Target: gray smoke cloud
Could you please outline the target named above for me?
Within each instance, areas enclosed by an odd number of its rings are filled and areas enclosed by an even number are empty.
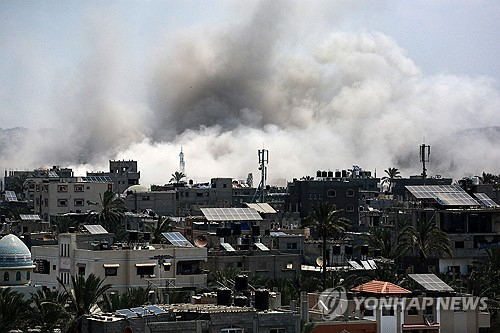
[[[30,130],[28,134],[16,138],[16,144],[1,148],[4,168],[25,168],[56,164],[74,166],[77,172],[88,170],[107,170],[107,159],[134,159],[138,161],[143,185],[166,183],[178,168],[178,155],[181,145],[186,156],[186,173],[196,181],[205,181],[212,177],[232,177],[244,180],[250,171],[257,177],[257,149],[269,149],[269,181],[279,183],[323,170],[347,169],[356,164],[381,176],[387,167],[397,167],[404,176],[421,173],[418,146],[425,141],[432,148],[428,174],[458,178],[485,171],[499,174],[500,152],[496,148],[499,142],[500,96],[496,82],[486,77],[464,77],[449,75],[425,75],[392,37],[376,31],[350,32],[338,28],[326,34],[317,34],[309,20],[319,12],[303,13],[288,2],[266,1],[255,6],[251,14],[239,23],[195,27],[169,33],[148,58],[144,85],[127,67],[120,54],[123,47],[119,25],[94,16],[90,24],[96,32],[90,35],[99,37],[91,43],[87,62],[60,82],[55,89],[53,106],[59,112],[50,130],[40,131]],[[332,15],[321,12],[326,18],[342,21],[344,11],[359,10],[341,2],[328,7]],[[144,89],[146,98],[135,98]]]

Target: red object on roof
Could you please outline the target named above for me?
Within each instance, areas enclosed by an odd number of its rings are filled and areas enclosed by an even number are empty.
[[[381,294],[385,295],[390,294],[411,294],[412,292],[408,290],[396,285],[389,282],[372,280],[374,281],[371,281],[351,289],[351,291],[360,292],[370,293],[375,294]]]

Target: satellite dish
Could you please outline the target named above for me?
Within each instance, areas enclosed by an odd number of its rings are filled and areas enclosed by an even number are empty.
[[[205,236],[199,235],[201,236],[197,236],[194,240],[194,243],[196,247],[201,248],[205,247],[208,243],[208,242]]]
[[[317,257],[316,262],[317,265],[321,267],[323,267],[324,264],[323,259],[321,256],[319,257]]]

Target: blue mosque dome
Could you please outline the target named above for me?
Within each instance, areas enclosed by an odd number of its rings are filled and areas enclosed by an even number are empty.
[[[28,267],[33,266],[33,262],[31,258],[31,253],[26,245],[16,236],[12,234],[9,234],[0,239],[0,268],[13,267]]]

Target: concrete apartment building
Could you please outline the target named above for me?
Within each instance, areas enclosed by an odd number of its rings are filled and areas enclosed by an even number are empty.
[[[114,192],[118,194],[122,194],[127,188],[131,186],[140,184],[140,172],[137,166],[137,161],[131,160],[109,160],[109,172],[87,172],[87,177],[109,177],[113,183],[113,188]]]
[[[181,288],[190,289],[206,287],[207,275],[200,270],[201,263],[207,260],[207,250],[203,248],[165,244],[132,243],[116,245],[112,244],[113,234],[105,233],[101,226],[84,226],[93,233],[81,232],[58,234],[58,245],[32,246],[32,254],[36,267],[32,277],[33,283],[38,284],[50,289],[62,289],[56,278],[58,277],[68,286],[71,282],[71,275],[82,275],[86,277],[93,272],[96,276],[106,277],[106,282],[113,285],[112,291],[121,293],[132,287],[146,287],[151,286],[161,299],[161,294],[171,288]]]

